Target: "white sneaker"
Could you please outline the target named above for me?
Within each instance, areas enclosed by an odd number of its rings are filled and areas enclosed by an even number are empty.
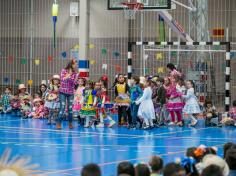
[[[176,124],[173,122],[171,122],[167,125],[172,126]]]
[[[100,123],[95,127],[99,128],[103,128],[104,127],[104,123]]]
[[[111,120],[108,126],[110,128],[112,127],[117,123],[113,120]]]
[[[89,125],[84,125],[84,128],[89,128],[91,126]]]

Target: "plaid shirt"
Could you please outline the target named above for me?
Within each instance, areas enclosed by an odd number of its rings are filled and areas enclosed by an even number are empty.
[[[230,117],[235,120],[236,120],[236,107],[231,107],[229,113]]]
[[[77,74],[74,72],[72,73],[70,77],[66,79],[67,78],[65,78],[68,72],[66,69],[63,69],[61,72],[61,77],[60,82],[61,80],[59,92],[66,94],[74,94],[74,90],[76,82]]]
[[[10,95],[8,94],[3,94],[2,97],[2,104],[6,106],[10,105]]]

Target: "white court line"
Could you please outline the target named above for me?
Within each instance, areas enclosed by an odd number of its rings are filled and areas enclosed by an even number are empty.
[[[0,124],[2,122],[6,123],[4,122],[10,122],[23,121],[30,120],[28,119],[20,119],[16,120],[0,120]]]
[[[15,138],[5,138],[3,139],[12,140],[18,140],[16,139],[23,140],[36,140],[41,139],[48,140],[63,139],[71,139],[86,138],[94,137],[97,135],[90,135],[88,136],[79,136],[71,137],[69,136],[65,137],[51,138],[41,137],[43,138],[21,138],[23,137]]]
[[[99,150],[106,151],[111,150],[106,148],[102,148]]]
[[[117,150],[117,152],[126,152],[128,150]]]
[[[157,134],[145,135],[137,135],[123,134],[107,133],[88,132],[79,132],[75,131],[61,130],[44,129],[31,128],[13,127],[0,126],[0,128],[13,129],[20,129],[31,130],[44,131],[53,132],[68,133],[85,134],[96,134],[103,135],[120,136],[127,136],[137,138],[135,137],[139,138],[143,137],[147,138],[148,137],[152,137],[159,136],[165,134],[174,134],[187,132],[194,131],[196,132],[197,131],[209,129],[215,129],[218,127],[210,127],[194,129],[178,131],[170,132],[161,133]]]
[[[38,146],[39,145],[56,146],[65,146],[69,147],[67,146],[82,147],[87,147],[84,149],[88,149],[88,147],[116,147],[131,148],[137,148],[137,145],[89,145],[91,144],[87,145],[73,144],[64,144],[42,143],[18,143],[16,144],[25,145],[34,145]],[[153,146],[147,145],[149,146],[138,146],[141,148],[184,148],[187,146],[169,146],[165,145],[161,146]],[[15,146],[15,142],[6,142],[9,144],[14,144]],[[93,148],[89,148],[91,149]]]
[[[154,155],[152,155],[150,156],[141,157],[139,158],[127,159],[115,161],[103,163],[97,164],[101,167],[108,165],[117,164],[123,161],[131,161],[144,160],[148,159]],[[60,173],[64,173],[70,171],[77,171],[82,169],[82,166],[80,167],[73,168],[60,170],[49,172],[45,172],[43,173],[47,175],[51,174]],[[171,155],[183,153],[187,152],[184,149],[183,151],[171,152],[163,154],[158,155],[161,157]],[[221,144],[216,145],[216,147],[218,147],[223,145],[225,145],[221,143]]]

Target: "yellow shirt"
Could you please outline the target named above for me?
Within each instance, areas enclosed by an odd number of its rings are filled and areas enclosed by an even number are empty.
[[[126,92],[125,88],[126,90],[126,84],[117,84],[117,90],[118,94],[125,94]]]

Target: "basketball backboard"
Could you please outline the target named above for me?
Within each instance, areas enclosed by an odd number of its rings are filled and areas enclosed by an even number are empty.
[[[133,3],[134,2],[143,3],[144,6],[143,10],[161,9],[171,9],[171,0],[108,0],[108,10],[123,10],[124,8],[122,4],[122,3],[127,2]]]

